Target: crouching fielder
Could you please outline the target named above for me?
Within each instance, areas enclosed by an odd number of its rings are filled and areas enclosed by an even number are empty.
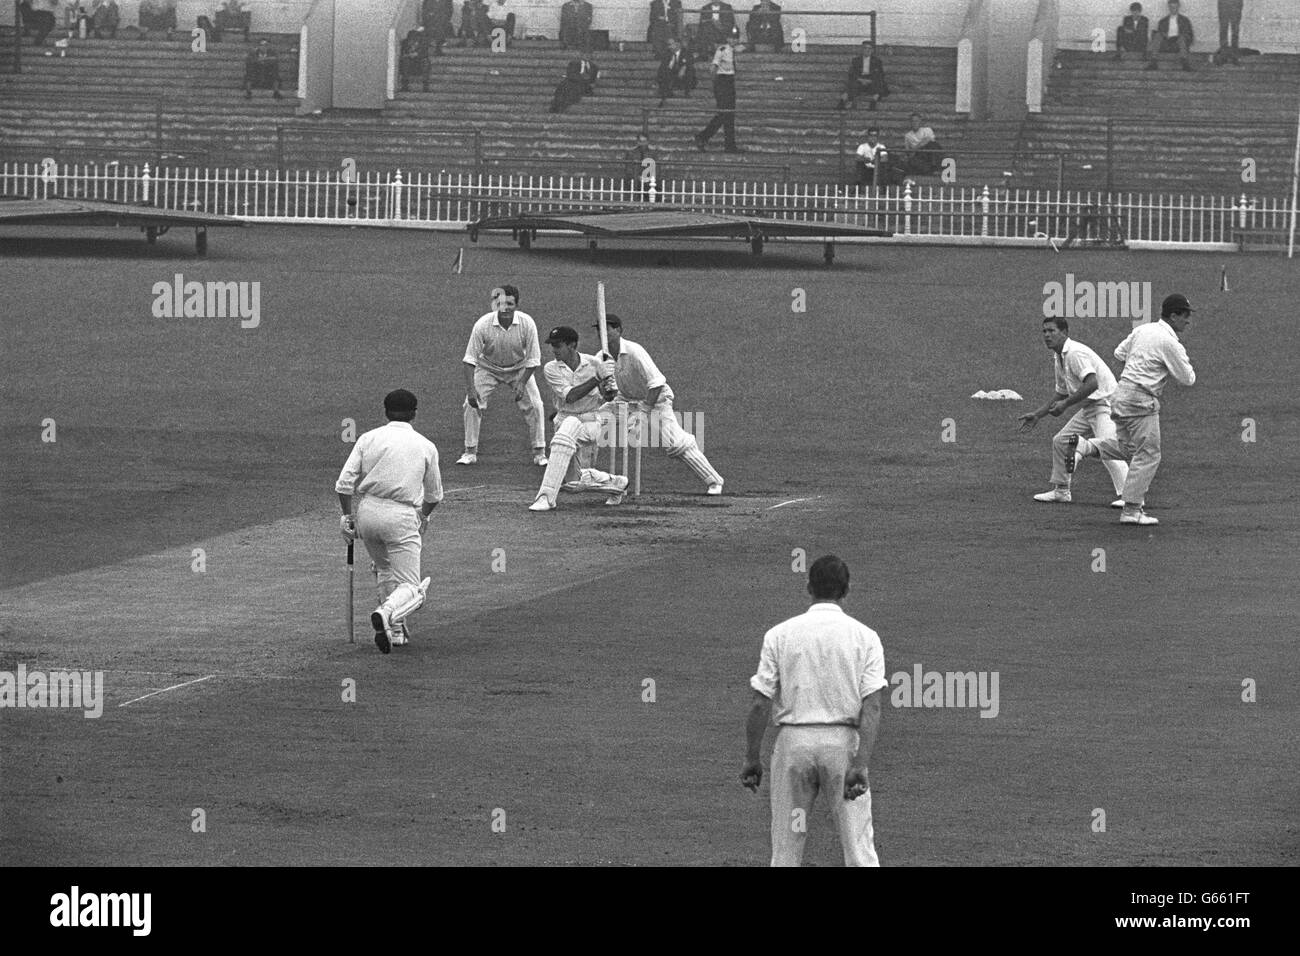
[[[602,415],[600,410],[608,395],[602,391],[602,377],[613,394],[612,363],[601,363],[593,356],[580,353],[577,346],[579,335],[572,327],[560,326],[551,330],[546,341],[556,357],[543,370],[544,376],[555,397],[557,412],[548,463],[540,488],[530,511],[550,511],[556,509],[559,490],[608,492],[607,505],[617,505],[623,501],[628,483],[627,477],[610,475],[594,468],[598,445],[608,415]],[[576,463],[578,474],[576,481],[562,484],[572,463]]]
[[[360,537],[373,561],[379,604],[371,616],[377,647],[386,655],[393,644],[408,644],[406,618],[422,605],[431,579],[420,577],[421,536],[426,528],[429,515],[443,497],[437,448],[411,427],[418,401],[411,392],[401,389],[390,392],[383,401],[388,424],[364,433],[356,442],[335,484],[343,512],[341,523],[344,536],[350,540]],[[358,498],[354,513],[353,496]]]
[[[672,405],[674,395],[665,378],[648,353],[640,344],[622,338],[622,322],[617,315],[610,314],[606,318],[609,344],[614,362],[617,391],[623,398],[637,406],[638,431],[641,425],[640,418],[649,419],[651,436],[658,434],[658,441],[669,457],[683,461],[707,485],[707,495],[721,495],[724,481],[698,446],[695,438],[678,424]]]

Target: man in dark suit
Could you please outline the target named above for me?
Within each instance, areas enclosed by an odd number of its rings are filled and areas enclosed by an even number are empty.
[[[781,52],[784,45],[783,27],[781,20],[781,7],[772,0],[762,0],[751,9],[746,28],[747,38],[752,48],[756,49],[759,44],[771,44],[774,52]]]
[[[423,0],[421,20],[430,43],[434,55],[443,55],[443,48],[446,42],[454,36],[453,20],[454,16],[454,0]]]
[[[723,42],[730,43],[737,33],[733,6],[721,0],[711,0],[700,8],[699,26],[697,32],[697,41],[702,49],[708,50]]]
[[[1128,15],[1124,17],[1117,33],[1117,58],[1122,60],[1124,52],[1146,53],[1149,43],[1149,19],[1142,14],[1142,4],[1134,2],[1130,6]]]
[[[661,61],[668,52],[668,40],[672,35],[669,24],[665,0],[651,0],[649,14],[649,23],[647,32],[646,41],[651,47],[655,58]]]
[[[880,57],[875,52],[874,44],[869,41],[863,41],[860,54],[852,59],[848,73],[845,90],[837,106],[838,109],[845,109],[853,106],[859,95],[870,96],[870,109],[875,110],[880,99],[888,96],[890,91],[886,81],[883,65]]]
[[[408,91],[411,77],[420,77],[424,93],[429,91],[430,59],[430,50],[431,40],[423,24],[408,32],[401,45],[399,63],[400,91]]]
[[[667,52],[661,61],[656,76],[656,80],[660,94],[660,107],[677,90],[681,90],[686,98],[697,85],[693,54],[688,50],[684,49],[676,39],[669,38]]]
[[[591,4],[585,0],[568,0],[561,8],[560,40],[562,48],[571,48],[585,51],[589,50],[590,34],[593,12]]]
[[[1163,53],[1178,53],[1182,69],[1186,71],[1191,71],[1189,51],[1194,41],[1193,29],[1190,20],[1180,13],[1180,0],[1168,0],[1169,13],[1159,21],[1155,30],[1151,35],[1148,48],[1148,58]],[[1158,70],[1158,62],[1152,58],[1145,68],[1149,70]]]
[[[1220,48],[1217,54],[1218,63],[1238,63],[1240,26],[1243,12],[1243,0],[1218,0],[1218,15],[1220,34]]]
[[[558,85],[555,91],[550,109],[550,113],[562,113],[582,99],[584,95],[592,95],[600,70],[595,62],[586,58],[569,61],[565,76]]]
[[[267,40],[263,39],[247,55],[245,63],[245,77],[244,84],[245,98],[252,99],[252,87],[272,89],[274,99],[282,99],[278,56],[275,50],[270,47]]]

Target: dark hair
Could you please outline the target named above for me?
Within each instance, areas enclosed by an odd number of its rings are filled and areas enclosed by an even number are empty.
[[[516,306],[518,305],[520,301],[519,290],[514,285],[503,285],[501,288],[504,295],[514,298]]]
[[[1043,324],[1051,323],[1055,325],[1059,330],[1068,334],[1069,330],[1068,320],[1060,317],[1048,317],[1043,319]]]
[[[1130,12],[1142,12],[1142,5],[1136,2],[1131,4],[1129,8]]]
[[[817,559],[809,570],[808,591],[816,599],[840,600],[847,594],[850,576],[848,567],[841,559],[834,555],[826,555]]]
[[[414,418],[417,405],[417,401],[414,394],[404,389],[397,389],[387,394],[384,399],[385,414],[390,420],[408,422]]]

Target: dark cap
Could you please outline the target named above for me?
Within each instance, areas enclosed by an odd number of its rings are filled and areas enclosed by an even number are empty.
[[[614,314],[606,314],[606,326],[611,327],[622,328],[622,323],[620,317]],[[599,322],[596,322],[593,327],[599,328]]]
[[[384,401],[384,408],[387,413],[407,413],[414,412],[417,407],[417,400],[414,394],[404,389],[398,389],[386,394]]]
[[[1181,294],[1176,293],[1168,296],[1162,301],[1161,314],[1162,318],[1179,313],[1189,313],[1193,311],[1187,298]]]
[[[571,327],[565,326],[560,326],[552,329],[545,340],[547,344],[563,343],[576,345],[579,340],[579,336],[576,330]]]

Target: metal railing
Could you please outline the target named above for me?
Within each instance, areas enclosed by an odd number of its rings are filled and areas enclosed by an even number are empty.
[[[0,192],[44,198],[96,198],[229,215],[260,222],[393,226],[459,229],[485,216],[582,208],[645,209],[654,207],[763,216],[784,220],[849,224],[888,230],[901,240],[970,241],[987,244],[1024,244],[1085,235],[1099,221],[1125,242],[1175,247],[1235,248],[1240,230],[1286,235],[1289,227],[1290,199],[1280,196],[1188,196],[1019,189],[912,186],[881,188],[795,183],[674,180],[635,182],[623,177],[377,172],[176,168],[118,164],[112,167],[0,164]]]

